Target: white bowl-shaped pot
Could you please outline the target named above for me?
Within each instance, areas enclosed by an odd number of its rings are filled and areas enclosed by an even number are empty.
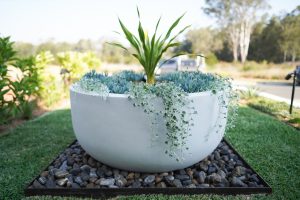
[[[220,142],[224,134],[226,123],[227,111],[226,107],[220,105],[219,95],[209,92],[191,93],[186,97],[194,101],[188,106],[193,106],[198,114],[193,114],[194,124],[191,128],[187,143],[189,150],[184,151],[183,160],[179,161],[165,153],[167,147],[165,143],[166,139],[166,129],[164,119],[160,119],[158,124],[153,127],[148,115],[139,107],[134,107],[132,100],[128,100],[128,95],[122,94],[110,94],[105,100],[102,96],[92,95],[76,91],[72,86],[70,90],[71,96],[71,108],[73,128],[77,139],[85,151],[93,157],[103,163],[116,168],[132,171],[149,172],[163,172],[185,168],[194,164],[208,156],[217,146]],[[157,109],[163,109],[162,101],[155,104]]]

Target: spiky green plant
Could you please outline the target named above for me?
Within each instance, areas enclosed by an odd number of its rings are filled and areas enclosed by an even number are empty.
[[[174,41],[180,34],[190,27],[190,25],[186,26],[175,35],[171,38],[171,34],[173,30],[178,24],[182,18],[183,18],[184,14],[179,17],[170,27],[165,35],[161,35],[157,38],[157,31],[161,18],[157,22],[156,26],[155,31],[152,37],[150,38],[147,33],[143,28],[141,23],[139,10],[137,7],[137,12],[139,20],[138,31],[138,36],[136,36],[126,28],[122,21],[118,18],[121,28],[126,38],[134,49],[134,52],[132,52],[127,48],[121,44],[117,43],[109,43],[119,47],[127,51],[138,60],[143,67],[147,78],[147,83],[151,84],[155,84],[155,68],[165,52],[171,47],[180,45],[180,43]],[[181,55],[178,54],[171,58]]]

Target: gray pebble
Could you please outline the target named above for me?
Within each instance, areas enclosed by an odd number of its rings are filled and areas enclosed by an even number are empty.
[[[107,178],[109,179],[103,179],[100,181],[100,185],[103,186],[107,186],[114,185],[115,181],[115,179],[111,178]]]
[[[181,181],[178,179],[174,179],[173,183],[173,187],[174,185],[175,187],[179,188],[183,187]]]
[[[242,181],[236,177],[233,177],[231,182],[232,186],[237,187],[247,187],[247,185]]]
[[[134,181],[132,184],[132,188],[140,188],[141,186],[141,182],[137,181]]]
[[[59,186],[63,186],[67,183],[68,179],[66,178],[62,178],[64,179],[59,179],[58,178],[57,183]]]
[[[144,183],[147,185],[153,182],[154,182],[155,178],[155,176],[154,175],[150,175],[148,176],[144,179]]]
[[[55,175],[56,178],[60,179],[65,177],[70,173],[66,172],[68,171],[56,170],[54,175]]]
[[[188,175],[175,175],[175,178],[181,180],[182,181],[191,179],[190,178],[190,176]]]
[[[47,180],[45,177],[41,176],[42,177],[39,177],[38,181],[43,185],[45,185]]]
[[[62,164],[59,169],[63,171],[67,171],[68,167],[66,159]]]
[[[44,188],[44,187],[39,181],[35,180],[33,183],[33,187],[36,188],[40,189],[38,188]]]

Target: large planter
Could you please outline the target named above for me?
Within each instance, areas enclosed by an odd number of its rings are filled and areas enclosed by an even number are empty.
[[[194,101],[189,106],[194,106],[197,113],[193,115],[194,123],[190,131],[191,136],[188,138],[187,145],[190,149],[184,152],[184,160],[178,161],[164,153],[167,147],[164,143],[166,139],[166,130],[163,119],[158,120],[162,123],[154,127],[159,136],[153,135],[151,122],[148,115],[144,113],[142,108],[133,106],[133,102],[128,99],[128,95],[122,94],[110,94],[105,100],[102,96],[92,95],[74,90],[72,86],[70,90],[71,96],[71,103],[72,121],[74,130],[76,137],[81,145],[92,157],[110,166],[125,170],[147,172],[162,172],[184,168],[192,165],[208,156],[217,146],[223,137],[226,124],[226,115],[227,111],[225,107],[219,105],[218,95],[208,92],[192,93],[187,97]],[[157,109],[162,109],[162,103],[158,100],[156,104]]]

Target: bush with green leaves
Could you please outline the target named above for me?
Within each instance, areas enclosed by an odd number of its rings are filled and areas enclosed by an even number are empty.
[[[75,81],[80,79],[84,74],[93,69],[95,69],[100,66],[101,62],[100,61],[93,52],[88,52],[84,53],[76,52],[68,51],[70,52],[62,52],[57,54],[57,58],[58,62],[62,68],[62,73],[64,77],[65,83],[68,85],[71,81]]]
[[[30,58],[18,59],[14,65],[17,68],[22,71],[22,77],[15,81],[11,82],[10,88],[12,92],[13,92],[15,96],[15,100],[17,104],[16,108],[17,108],[22,115],[22,117],[27,119],[31,118],[32,112],[34,108],[35,107],[33,102],[32,102],[38,95],[38,91],[40,83],[38,79],[38,70],[35,64],[35,59],[32,57],[28,57]]]
[[[14,107],[14,105],[13,101],[9,101],[4,97],[10,94],[8,94],[10,90],[9,86],[11,82],[8,75],[8,66],[14,63],[15,61],[15,57],[14,57],[16,52],[14,51],[12,45],[14,44],[10,41],[9,37],[1,38],[0,36],[0,124],[1,124],[5,123],[10,116]]]
[[[48,70],[48,65],[54,61],[54,56],[48,51],[44,51],[35,56],[35,65],[37,66],[38,70],[38,79],[40,83],[39,87],[38,96],[39,94],[39,99],[42,103],[44,106],[49,107],[60,100],[64,97],[65,97],[66,92],[64,89],[64,85],[63,80],[60,74],[56,74]]]
[[[11,42],[9,36],[4,38],[0,38],[0,103],[0,124],[6,123],[14,117],[20,116],[24,118],[30,118],[33,110],[35,106],[34,99],[37,96],[38,92],[39,83],[38,78],[38,70],[35,65],[35,61],[33,57],[23,59],[19,59],[15,57],[16,53],[13,49],[13,42]],[[8,70],[9,67],[20,71],[20,76],[12,77],[9,75]]]
[[[213,53],[209,53],[206,57],[205,61],[208,66],[213,67],[219,62],[217,56]]]

